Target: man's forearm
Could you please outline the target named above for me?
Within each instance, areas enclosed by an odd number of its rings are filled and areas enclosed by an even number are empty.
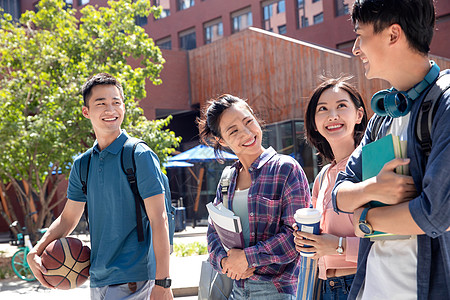
[[[340,211],[349,212],[354,212],[358,208],[364,205],[369,202],[367,196],[364,192],[365,187],[366,183],[364,182],[354,183],[347,181],[345,181],[338,186],[338,190],[336,196],[336,201],[337,207]]]
[[[160,218],[159,220],[155,220],[151,221],[152,232],[153,238],[153,246],[155,255],[156,263],[156,279],[163,279],[170,276],[169,273],[170,249],[167,218]]]

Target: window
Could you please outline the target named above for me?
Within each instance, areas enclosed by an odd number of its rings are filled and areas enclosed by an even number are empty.
[[[263,146],[267,148],[267,147],[271,146],[279,153],[294,157],[302,167],[311,183],[312,183],[318,172],[317,161],[317,156],[313,154],[317,152],[311,148],[306,142],[304,138],[304,122],[297,120],[290,120],[265,126],[263,141]]]
[[[262,3],[263,13],[263,29],[273,32],[275,31],[277,33],[284,34],[279,32],[280,28],[283,30],[283,27],[286,23],[285,0],[269,0],[271,1],[266,1]],[[285,25],[284,28],[285,31]]]
[[[178,10],[184,10],[195,5],[195,0],[177,0],[178,4]]]
[[[314,23],[315,24],[317,24],[323,22],[323,13],[320,13],[318,14],[313,17]]]
[[[235,12],[231,14],[232,22],[232,33],[238,32],[242,30],[251,26],[252,26],[252,14],[251,9],[249,6],[248,8]]]
[[[278,33],[283,35],[286,34],[286,25],[280,25],[282,26],[278,26]]]
[[[349,6],[350,8],[354,0],[335,0],[336,14],[336,16],[348,15],[349,13]]]
[[[142,27],[148,24],[148,18],[144,16],[136,16],[135,19],[135,24]]]
[[[21,15],[20,5],[20,1],[14,0],[0,0],[0,7],[3,8],[4,11],[1,13],[7,13],[11,15],[13,20],[16,21],[18,21]]]
[[[65,7],[63,8],[67,9],[65,10],[73,8],[73,0],[65,0]]]
[[[302,28],[310,26],[309,21],[312,20],[314,25],[323,22],[323,2],[319,0],[297,0],[297,10],[298,28]],[[346,1],[348,0],[343,0]],[[352,1],[354,0],[349,0]]]
[[[195,28],[194,28],[187,30],[180,33],[179,32],[180,48],[186,50],[190,50],[196,48],[196,39]]]
[[[170,0],[156,0],[155,3],[156,6],[160,6],[162,7],[162,11],[160,16],[158,19],[166,18],[166,17],[170,16]]]
[[[222,38],[223,36],[223,24],[220,18],[215,20],[214,20],[204,24],[205,42],[205,44],[208,44]]]
[[[171,38],[170,36],[156,41],[156,45],[161,49],[171,50],[172,49],[172,45]]]
[[[78,5],[81,6],[85,5],[89,3],[89,0],[78,0]]]

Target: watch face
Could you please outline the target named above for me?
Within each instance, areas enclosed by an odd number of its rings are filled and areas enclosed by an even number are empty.
[[[344,250],[343,252],[343,248],[337,248],[336,250],[338,254],[343,254]]]
[[[359,229],[365,234],[370,234],[372,233],[372,229],[370,225],[366,223],[359,223]]]

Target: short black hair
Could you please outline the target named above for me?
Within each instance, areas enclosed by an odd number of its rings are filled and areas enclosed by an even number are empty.
[[[399,24],[404,32],[411,47],[421,53],[427,55],[430,49],[430,46],[434,32],[435,22],[435,9],[433,0],[357,0],[354,2],[351,16],[353,24],[357,22],[365,24],[372,24],[375,33],[378,33],[390,26],[394,24]]]
[[[92,93],[92,89],[94,86],[101,85],[113,85],[117,87],[118,88],[123,102],[124,100],[124,94],[122,86],[118,80],[114,77],[111,75],[107,73],[98,73],[98,74],[91,76],[83,85],[82,89],[82,93],[84,104],[87,108],[89,103],[89,99]]]
[[[311,145],[317,149],[319,154],[325,159],[331,161],[335,159],[332,149],[328,142],[317,130],[315,122],[315,117],[317,105],[322,93],[329,89],[336,88],[342,89],[348,93],[353,103],[357,109],[362,108],[363,110],[363,117],[360,124],[355,124],[354,133],[354,146],[356,147],[360,142],[364,134],[368,120],[367,114],[362,96],[354,86],[347,82],[352,77],[348,76],[341,76],[343,77],[335,78],[323,79],[324,81],[315,88],[306,109],[305,116],[305,137],[310,145]]]

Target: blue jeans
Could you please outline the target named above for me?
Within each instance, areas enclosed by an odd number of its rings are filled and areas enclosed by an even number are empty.
[[[232,290],[229,300],[246,300],[250,299],[261,300],[295,300],[295,296],[293,295],[283,293],[279,293],[274,284],[270,281],[266,281],[246,280],[243,288],[241,288],[236,285],[236,281],[234,281]]]
[[[347,298],[355,275],[347,275],[349,276],[336,277],[332,277],[325,280],[320,280],[322,285],[322,293],[321,300],[346,300]]]
[[[128,283],[122,284],[105,286],[101,287],[91,288],[90,290],[91,300],[132,300],[149,299],[151,294],[152,289],[154,286],[155,280],[147,280],[134,283],[135,284],[130,287]]]

